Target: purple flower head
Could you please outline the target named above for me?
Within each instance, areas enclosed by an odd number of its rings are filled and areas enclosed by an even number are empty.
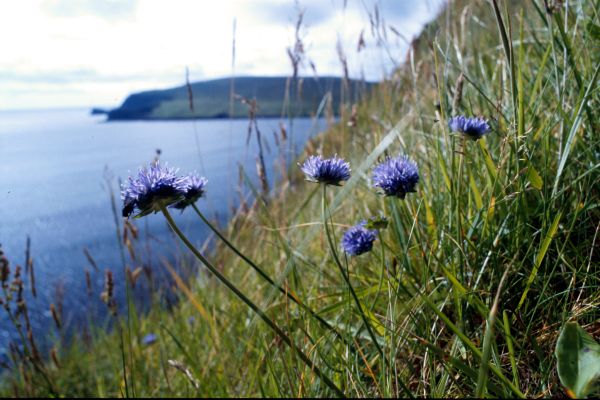
[[[341,243],[344,252],[352,256],[357,256],[370,251],[377,236],[378,231],[365,228],[366,221],[361,221],[360,223],[348,229],[343,235]]]
[[[142,338],[142,343],[145,345],[150,345],[154,343],[158,340],[158,336],[156,335],[157,334],[149,333]]]
[[[185,178],[187,181],[187,188],[183,199],[176,203],[172,207],[183,210],[188,206],[193,204],[199,199],[204,196],[205,192],[205,187],[208,181],[205,177],[199,176],[196,174],[191,174]]]
[[[349,179],[351,175],[351,171],[349,163],[336,155],[332,158],[324,159],[319,155],[315,156],[309,156],[300,167],[302,171],[306,176],[309,181],[334,185],[339,185],[341,181],[345,181]]]
[[[458,132],[462,133],[473,140],[477,140],[489,132],[491,129],[488,123],[484,118],[480,117],[472,117],[468,118],[462,115],[453,117],[449,121],[449,128],[454,132]]]
[[[400,156],[395,158],[387,157],[385,161],[379,164],[374,168],[372,176],[373,186],[381,189],[386,196],[395,196],[404,200],[406,193],[415,192],[415,187],[419,180],[418,168],[415,162],[406,156]]]
[[[123,216],[128,217],[137,209],[139,212],[138,217],[160,211],[161,207],[165,207],[173,204],[180,200],[185,194],[188,188],[188,183],[187,178],[178,177],[175,169],[160,165],[158,161],[150,164],[148,168],[139,169],[137,177],[129,177],[127,182],[123,186],[121,197],[123,201]]]

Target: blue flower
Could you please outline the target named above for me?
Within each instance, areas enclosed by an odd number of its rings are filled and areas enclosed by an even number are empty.
[[[136,177],[129,177],[127,182],[123,186],[121,197],[123,201],[123,206],[122,213],[124,217],[128,217],[137,209],[140,217],[151,213],[160,211],[162,207],[171,205],[181,200],[184,196],[188,189],[188,179],[176,176],[177,170],[160,165],[158,161],[150,164],[148,168],[140,169]]]
[[[378,232],[377,230],[370,230],[365,227],[366,221],[361,221],[360,223],[348,229],[343,235],[341,244],[344,252],[352,256],[357,256],[370,251],[372,248]]]
[[[351,171],[349,163],[335,155],[333,158],[324,159],[319,155],[317,156],[309,156],[300,167],[309,181],[334,185],[339,185],[341,181],[345,181],[349,179],[351,175]]]
[[[450,129],[454,132],[459,132],[464,134],[473,140],[476,140],[480,138],[484,135],[488,133],[491,129],[488,123],[484,118],[480,117],[473,117],[469,118],[462,116],[455,116],[450,119],[448,124]]]
[[[406,156],[401,156],[394,158],[387,157],[385,161],[379,164],[374,168],[372,176],[373,186],[381,189],[386,196],[396,196],[404,200],[406,193],[415,192],[415,187],[419,180],[418,168],[415,162]]]
[[[205,177],[199,176],[195,174],[192,174],[186,177],[187,181],[187,188],[183,199],[176,203],[172,207],[183,210],[188,206],[193,204],[199,199],[204,196],[205,192],[205,187],[208,181]]]
[[[158,336],[155,334],[151,333],[146,335],[142,338],[142,343],[145,345],[150,345],[154,343],[158,340]]]

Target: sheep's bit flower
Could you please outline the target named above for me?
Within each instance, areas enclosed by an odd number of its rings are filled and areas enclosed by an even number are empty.
[[[374,168],[372,176],[373,186],[381,189],[386,196],[395,196],[404,200],[406,193],[415,192],[415,187],[419,180],[418,168],[415,162],[406,156],[400,156],[395,158],[387,157],[385,161],[379,164]]]
[[[462,116],[455,116],[450,119],[448,124],[450,129],[454,132],[459,132],[463,134],[467,137],[473,140],[478,140],[490,131],[491,129],[488,123],[488,121],[481,117],[470,117],[470,118],[460,115]]]
[[[319,155],[315,156],[309,156],[300,167],[302,171],[306,176],[309,181],[339,186],[341,181],[345,181],[349,179],[351,175],[351,171],[349,163],[336,155],[332,158],[324,159]]]
[[[205,187],[208,181],[205,177],[199,176],[196,174],[192,174],[187,177],[187,189],[183,199],[178,202],[171,207],[182,210],[188,206],[194,204],[198,200],[205,195]]]
[[[122,213],[124,217],[129,217],[137,209],[139,212],[136,217],[144,216],[154,212],[158,212],[164,207],[176,205],[180,202],[185,201],[187,205],[201,197],[204,192],[205,179],[197,177],[181,177],[177,175],[177,170],[166,166],[163,166],[157,161],[152,163],[146,168],[140,169],[136,177],[129,177],[127,182],[123,185],[121,196],[123,203]]]
[[[370,251],[377,236],[378,231],[366,228],[366,221],[361,221],[360,223],[348,229],[343,235],[341,244],[344,252],[352,256],[357,256]]]

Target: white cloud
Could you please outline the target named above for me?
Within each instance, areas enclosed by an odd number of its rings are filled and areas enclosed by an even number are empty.
[[[129,92],[182,84],[186,65],[190,70],[191,80],[197,80],[228,76],[231,72],[232,24],[237,19],[236,50],[236,75],[288,75],[292,71],[285,49],[294,44],[294,28],[297,6],[293,0],[221,0],[217,1],[173,0],[166,2],[158,0],[125,1],[107,0],[29,0],[21,2],[0,2],[0,35],[4,38],[0,63],[0,108],[18,108],[62,106],[118,105]],[[348,58],[351,75],[358,77],[363,70],[368,79],[378,79],[392,66],[386,52],[375,46],[366,9],[373,10],[374,0],[348,0],[348,7],[344,9],[342,0],[306,0],[297,2],[305,12],[305,25],[302,32],[308,58],[315,62],[319,75],[340,75],[342,70],[336,52],[336,44],[339,39]],[[409,38],[416,34],[424,22],[433,17],[441,0],[379,0],[378,4],[390,18],[387,22]],[[401,61],[407,45],[392,35],[388,35],[392,57]],[[363,29],[368,50],[356,54],[356,44]],[[311,74],[310,69],[304,69],[303,74]]]

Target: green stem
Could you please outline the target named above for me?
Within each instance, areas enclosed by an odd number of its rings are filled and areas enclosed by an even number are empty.
[[[333,235],[330,229],[327,216],[328,212],[326,196],[326,184],[322,184],[323,188],[322,195],[322,217],[329,246],[336,265],[337,265],[346,283],[359,311],[361,317],[371,338],[383,360],[383,367],[392,370],[392,366],[385,355],[376,338],[372,330],[371,325],[365,314],[359,299],[351,284],[349,276],[349,270],[347,274],[339,259]],[[410,398],[414,398],[411,392],[401,379],[397,379],[398,383]],[[331,216],[329,212],[329,220]]]
[[[375,299],[374,299],[372,304],[370,308],[371,314],[376,304],[381,292],[383,281],[384,276],[386,268],[385,263],[385,247],[382,236],[380,231],[378,231],[378,236],[381,246],[381,268],[378,287]]]
[[[478,375],[475,398],[482,398],[484,395],[486,382],[490,356],[492,346],[494,327],[495,320],[497,312],[503,285],[508,274],[510,268],[507,268],[502,277],[498,287],[494,302],[489,314],[486,331],[484,335],[483,347],[481,360],[481,364]]]
[[[195,256],[199,260],[228,288],[253,311],[292,349],[293,349],[304,363],[330,388],[335,392],[338,397],[345,397],[345,394],[309,359],[299,347],[295,345],[289,337],[257,306],[211,264],[209,260],[204,257],[187,238],[175,223],[167,209],[163,206],[161,210],[171,228],[175,233]]]
[[[320,316],[307,305],[288,291],[274,281],[258,266],[251,260],[242,253],[224,236],[218,231],[214,225],[210,223],[208,219],[202,214],[195,204],[191,204],[195,211],[202,220],[233,252],[241,258],[249,265],[264,279],[288,298],[306,311],[326,328],[336,335],[341,340],[350,347],[353,353],[357,350],[350,344],[339,331]]]
[[[322,184],[323,189],[322,194],[323,194],[322,201],[322,217],[329,246],[336,265],[337,265],[344,279],[357,306],[360,315],[372,340],[381,356],[385,364],[387,364],[387,360],[371,328],[371,325],[364,313],[361,303],[352,286],[349,278],[349,274],[347,275],[337,254],[336,248],[332,234],[329,229],[329,224],[327,220],[326,193],[326,184]]]
[[[467,147],[466,144],[466,139],[464,135],[462,135],[461,145],[461,149],[459,157],[458,173],[456,179],[457,190],[456,193],[456,217],[457,239],[459,243],[461,251],[458,252],[460,273],[461,273],[461,279],[463,283],[465,278],[463,261],[462,257],[463,251],[463,243],[461,211],[462,182],[463,174],[463,168],[465,155]]]
[[[408,237],[407,239],[403,232],[404,227],[402,223],[397,202],[405,201],[393,196],[388,197],[391,206],[393,219],[393,227],[396,234],[397,241],[402,248],[402,253],[397,256],[403,260],[401,271],[406,271],[414,276],[418,278],[422,276],[424,281],[428,278],[422,274],[416,269],[413,266],[409,254]]]
[[[127,273],[125,264],[123,264],[123,270],[125,278],[125,290],[127,306],[127,343],[129,347],[130,378],[129,382],[131,386],[131,394],[136,398],[135,383],[135,372],[133,356],[132,333],[131,325],[132,323],[132,312],[131,314],[132,303],[130,289],[129,284],[127,277]],[[125,385],[127,386],[127,379],[125,379]],[[122,353],[123,357],[125,357],[125,352]],[[126,370],[124,370],[124,374],[126,377]],[[122,331],[121,333],[121,340],[122,338]]]
[[[125,395],[128,399],[130,397],[129,392],[129,388],[127,376],[126,358],[125,351],[125,347],[123,337],[123,331],[121,326],[119,322],[119,332],[121,348],[121,357],[122,361],[123,375],[125,390]]]
[[[456,239],[459,246],[459,250],[457,256],[461,282],[465,284],[465,279],[463,253],[462,224],[461,215],[461,209],[462,175],[464,159],[464,152],[466,148],[466,139],[464,133],[461,136],[461,147],[459,157],[458,170],[454,176],[455,189],[454,196],[456,227]],[[463,312],[461,299],[458,292],[454,291],[454,297],[459,323],[459,327],[462,331],[464,327]],[[455,266],[452,273],[456,276],[457,275]],[[457,151],[453,147],[453,153]],[[456,157],[453,155],[453,160]]]

